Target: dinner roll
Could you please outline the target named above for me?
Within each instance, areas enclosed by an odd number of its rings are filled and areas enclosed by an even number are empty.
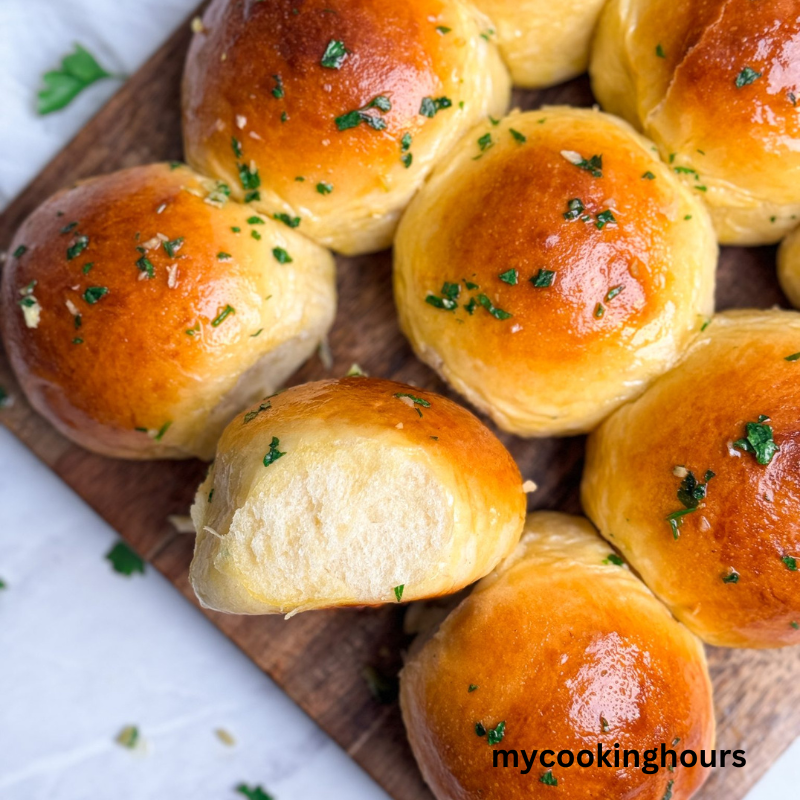
[[[510,79],[489,33],[490,22],[464,0],[335,0],[270,0],[266,2],[212,0],[189,50],[183,84],[183,130],[187,160],[199,171],[222,179],[232,186],[235,197],[285,221],[317,241],[349,255],[384,249],[391,243],[399,215],[435,163],[461,135],[486,114],[503,115],[509,101]]]
[[[546,87],[569,79],[585,72],[588,65],[591,39],[596,23],[605,0],[576,0],[567,4],[543,0],[474,0],[476,6],[491,18],[500,52],[516,85],[528,88]]]
[[[800,28],[800,13],[796,0],[630,0],[609,0],[599,22],[590,69],[594,93],[606,111],[621,115],[654,140],[662,156],[690,189],[707,202],[721,243],[747,245],[777,243],[800,220],[800,59],[796,54]]]
[[[317,382],[296,387],[266,399],[232,421],[223,434],[210,473],[198,492],[191,514],[198,534],[189,579],[204,607],[241,614],[292,613],[317,608],[366,605],[412,600],[452,593],[488,573],[517,543],[523,526],[526,502],[519,470],[499,440],[471,414],[441,395],[387,380],[360,377]]]
[[[15,236],[2,277],[0,322],[10,360],[30,403],[66,436],[98,454],[130,458],[211,458],[220,432],[237,411],[279,386],[311,354],[332,323],[336,303],[334,265],[331,254],[290,229],[228,199],[226,185],[199,176],[183,165],[175,163],[137,167],[85,181],[50,198],[29,216]]]
[[[800,308],[800,227],[786,237],[778,251],[778,276],[782,289],[790,301],[796,308]]]
[[[718,315],[692,347],[678,367],[661,378],[637,401],[623,407],[590,438],[582,491],[585,509],[605,537],[620,549],[649,586],[687,626],[712,645],[743,647],[776,647],[800,643],[800,422],[800,313],[784,311],[736,311]]]
[[[590,429],[613,409],[642,390],[652,378],[669,367],[712,310],[717,249],[707,212],[650,151],[650,145],[624,122],[595,111],[560,107],[510,115],[495,126],[488,121],[470,132],[440,166],[410,206],[399,228],[395,253],[395,294],[402,327],[419,356],[504,429],[523,436],[579,433]]]
[[[625,750],[647,751],[664,745],[679,758],[681,751],[713,748],[715,728],[711,687],[702,646],[596,536],[586,520],[549,511],[530,514],[518,548],[452,612],[430,639],[410,657],[400,677],[400,703],[410,743],[425,780],[438,800],[516,800],[543,797],[556,785],[555,797],[573,800],[624,798],[687,800],[705,780],[708,770],[680,766],[649,775],[634,767],[633,755],[624,767]],[[598,742],[610,756],[610,767],[597,763]],[[619,768],[615,768],[615,743],[619,744]],[[509,766],[505,768],[500,751],[506,751]],[[569,766],[570,757],[558,751],[570,751],[576,762]]]

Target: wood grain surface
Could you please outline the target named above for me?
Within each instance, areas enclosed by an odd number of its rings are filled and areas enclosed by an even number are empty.
[[[396,701],[382,704],[374,698],[363,675],[366,667],[391,678],[397,673],[410,638],[403,633],[404,606],[388,606],[380,609],[310,612],[286,621],[276,617],[239,617],[203,612],[268,674],[397,800],[430,800],[406,742]],[[196,603],[187,579],[194,537],[177,534],[167,520],[169,514],[185,514],[206,466],[198,462],[123,462],[95,456],[66,441],[32,411],[18,389],[4,356],[0,353],[0,384],[15,398],[12,406],[0,412],[0,421],[49,466],[182,592],[189,601]],[[47,196],[77,179],[151,161],[181,158],[179,86],[184,57],[190,36],[188,23],[181,28],[23,192],[0,218],[0,249],[6,250],[16,227]],[[708,648],[716,695],[719,748],[747,750],[747,768],[716,770],[699,796],[704,800],[740,799],[800,732],[800,655],[796,648],[779,651],[730,651]],[[391,253],[338,260],[340,305],[330,342],[335,364],[328,372],[316,356],[293,378],[292,383],[343,375],[354,361],[371,374],[402,380],[453,396],[429,369],[416,360],[398,329],[391,288]],[[583,438],[525,440],[501,434],[525,476],[540,486],[530,500],[531,507],[579,512],[578,488],[584,448]],[[742,249],[724,248],[719,273],[718,307],[788,305],[776,282],[774,248]],[[514,103],[523,109],[559,103],[584,106],[594,103],[586,78],[544,92],[517,92]]]

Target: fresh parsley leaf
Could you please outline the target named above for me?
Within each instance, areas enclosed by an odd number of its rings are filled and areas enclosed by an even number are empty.
[[[165,251],[170,258],[174,258],[176,253],[179,251],[184,241],[184,237],[179,237],[173,240],[165,241],[162,244]]]
[[[441,110],[449,108],[452,106],[452,102],[448,97],[433,98],[425,96],[421,102],[419,113],[428,118],[432,118]]]
[[[300,217],[292,217],[285,213],[273,213],[273,218],[284,223],[286,225],[291,228],[297,228],[300,224],[301,220]]]
[[[212,327],[217,327],[230,315],[235,313],[235,309],[229,305],[226,305],[211,322]]]
[[[136,265],[140,271],[147,274],[148,279],[152,279],[154,276],[154,267],[153,265],[146,256],[142,256],[141,258],[136,261]]]
[[[453,30],[449,27],[443,26],[441,25],[436,27],[437,32],[441,34],[441,35],[445,35]]]
[[[662,58],[662,59],[666,58],[666,55],[662,45],[660,43],[656,46],[655,50],[657,57]]]
[[[88,236],[79,234],[76,237],[74,242],[71,246],[67,248],[66,254],[67,260],[72,260],[82,253],[88,246],[89,242]]]
[[[733,447],[755,455],[757,462],[762,465],[768,465],[776,453],[780,451],[780,447],[773,441],[773,431],[771,426],[767,425],[768,417],[761,415],[757,422],[746,422],[746,433],[745,437],[734,442]]]
[[[611,553],[601,562],[605,565],[609,565],[624,566],[624,560],[619,556],[615,553]]]
[[[670,780],[667,785],[665,793],[661,800],[672,800],[673,793],[672,791],[674,783],[674,780]]]
[[[482,153],[494,146],[491,133],[486,133],[480,137],[477,141],[478,146],[481,153]]]
[[[236,158],[239,159],[242,157],[242,146],[240,141],[235,137],[231,137],[231,143],[232,149]]]
[[[502,321],[506,320],[512,317],[512,314],[494,306],[489,298],[484,294],[480,294],[478,297],[478,302],[495,318]]]
[[[241,184],[244,190],[257,190],[261,184],[260,177],[258,169],[247,164],[239,163],[237,166]]]
[[[470,684],[468,688],[468,693],[471,693],[475,691],[479,688],[478,685],[472,684]]]
[[[529,279],[535,288],[549,288],[553,283],[555,275],[554,271],[541,268],[533,278]]]
[[[475,732],[478,737],[482,737],[486,735],[486,727],[480,722],[476,722],[474,728],[475,726]]]
[[[357,127],[363,122],[378,131],[383,130],[387,127],[386,122],[379,116],[367,113],[369,109],[376,108],[380,113],[385,113],[392,109],[391,102],[387,96],[379,95],[374,98],[364,106],[359,109],[355,109],[335,118],[335,123],[338,129],[342,131]]]
[[[244,416],[243,420],[243,424],[249,423],[264,411],[271,409],[271,402],[268,400],[264,400],[259,406],[256,410],[248,412]]]
[[[142,558],[137,554],[125,543],[120,541],[113,546],[108,552],[105,557],[111,564],[114,570],[119,573],[126,576],[131,576],[135,571],[144,575],[145,569],[145,564]]]
[[[552,775],[552,771],[553,770],[549,769],[540,777],[539,782],[546,785],[551,786],[558,786],[558,781],[556,777]]]
[[[256,786],[250,787],[245,784],[236,785],[235,791],[243,795],[250,800],[275,800],[272,796],[265,792],[261,786]]]
[[[499,275],[499,279],[505,283],[512,285],[518,285],[518,271],[512,268],[504,272]]]
[[[217,259],[221,261],[228,261],[232,260],[232,255],[226,252],[222,251],[221,251],[217,253]]]
[[[397,602],[401,602],[404,590],[404,583],[395,587],[393,591]]]
[[[582,217],[582,215],[589,219],[588,216],[584,215],[585,207],[580,198],[573,198],[568,201],[568,211],[563,214],[564,219],[568,221],[573,221]]]
[[[616,220],[611,210],[608,209],[596,215],[596,226],[598,230],[602,230],[607,225],[612,224],[616,224]]]
[[[500,721],[496,727],[487,731],[487,743],[492,746],[501,742],[504,737],[506,724],[506,721]]]
[[[565,159],[578,168],[589,172],[594,178],[602,178],[602,155],[594,155],[589,159],[584,158],[578,152],[565,150],[560,153]]]
[[[280,247],[276,247],[272,249],[272,253],[274,257],[279,263],[283,264],[292,263],[293,259],[291,257],[285,249]]]
[[[797,571],[797,561],[795,557],[789,556],[784,556],[781,560],[787,568],[791,571]]]
[[[624,290],[624,285],[619,285],[611,288],[607,293],[605,298],[606,302],[610,302]]]
[[[800,352],[787,356],[784,360],[785,360],[789,362],[792,362],[800,360]]]
[[[320,182],[316,185],[316,189],[319,194],[325,195],[330,194],[333,190],[333,185],[329,183],[325,182]]]
[[[83,295],[83,299],[90,305],[96,304],[101,299],[108,294],[109,291],[107,287],[93,286],[86,289]]]
[[[251,225],[258,224],[265,224],[264,219],[257,215],[253,215],[247,219],[247,223]]]
[[[272,90],[272,95],[277,99],[281,99],[285,97],[285,92],[281,76],[277,74],[272,76],[275,82],[275,86]]]
[[[723,574],[722,581],[725,583],[734,584],[738,583],[740,578],[740,574],[732,567],[730,567],[727,573]]]
[[[263,463],[266,468],[287,453],[278,450],[280,443],[279,439],[273,436],[270,445],[268,453],[264,456]]]
[[[331,39],[327,45],[321,60],[321,66],[330,69],[340,69],[348,54],[348,51],[342,41]]]
[[[97,81],[111,76],[84,47],[76,43],[74,51],[63,58],[59,69],[46,72],[43,76],[43,87],[38,93],[37,112],[42,116],[64,108],[82,91]]]
[[[646,171],[642,176],[643,179],[650,180],[654,180],[656,176],[655,175],[655,174],[650,171]]]
[[[736,88],[742,88],[753,83],[758,79],[762,77],[762,73],[755,70],[748,66],[739,73],[735,81]]]
[[[406,153],[401,156],[401,162],[407,170],[412,165],[413,159],[413,154],[409,153]]]
[[[28,249],[26,245],[20,245],[13,251],[13,257],[20,258]]]
[[[527,142],[527,137],[523,134],[516,130],[510,127],[509,131],[512,136],[519,144],[523,144]]]
[[[137,726],[125,726],[120,732],[115,739],[118,744],[129,749],[134,749],[139,741],[139,731]]]

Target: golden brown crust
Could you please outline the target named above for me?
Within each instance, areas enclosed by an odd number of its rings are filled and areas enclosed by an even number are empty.
[[[623,551],[651,588],[669,605],[675,614],[707,642],[724,646],[775,647],[800,643],[800,571],[794,570],[796,557],[800,566],[800,533],[797,522],[800,511],[800,438],[798,360],[787,360],[800,350],[800,314],[767,310],[763,312],[731,312],[717,316],[677,368],[657,381],[639,400],[618,410],[590,440],[583,490],[584,506],[603,534]],[[746,423],[757,423],[765,415],[779,450],[766,465],[733,444],[746,435]],[[674,537],[667,516],[686,507],[677,494],[685,476],[683,470],[690,470],[699,483],[707,483],[707,495],[697,511],[684,515]],[[704,480],[708,470],[715,474],[709,481]]]
[[[608,748],[644,750],[679,740],[673,750],[712,748],[715,725],[711,689],[701,645],[626,568],[603,561],[608,553],[585,520],[554,513],[530,514],[519,549],[478,585],[418,653],[412,655],[401,676],[401,706],[412,747],[425,778],[439,800],[511,800],[543,796],[553,790],[539,782],[546,769],[538,763],[526,775],[521,755],[519,769],[492,767],[492,750],[571,750],[575,757],[582,748],[596,753],[598,741]],[[708,774],[699,768],[647,775],[635,768],[562,768],[556,764],[552,770],[559,795],[572,799],[631,797],[662,800],[670,784],[673,798],[689,798]],[[503,741],[494,748],[474,730],[478,721],[488,730],[505,721]]]
[[[698,329],[698,314],[710,312],[716,251],[707,216],[627,125],[597,112],[560,108],[522,114],[512,114],[497,127],[479,127],[466,137],[410,207],[398,234],[395,278],[396,294],[403,327],[428,362],[442,361],[445,375],[490,413],[505,427],[522,434],[585,431],[654,373],[668,366],[691,331]],[[432,306],[447,281],[459,287],[457,311]],[[601,158],[602,169],[583,169],[568,160]],[[542,287],[531,283],[542,270],[552,272]],[[524,409],[513,410],[513,398],[499,395],[505,385]],[[589,386],[590,404],[573,410],[576,395],[584,400]],[[566,219],[576,198],[581,204],[573,218]],[[480,302],[488,302],[500,312],[490,313]],[[524,419],[526,413],[543,419]]]
[[[800,204],[800,193],[790,165],[797,165],[800,136],[800,61],[796,53],[800,27],[800,15],[795,0],[728,0],[629,2],[613,1],[604,13],[592,67],[596,95],[610,112],[621,113],[657,142],[662,156],[682,170],[681,177],[708,201],[722,242],[754,244],[778,241],[791,226]]]
[[[227,201],[214,182],[203,179],[184,166],[156,165],[129,169],[83,182],[48,199],[23,223],[11,246],[12,257],[3,273],[3,335],[13,365],[33,405],[65,433],[91,449],[115,455],[138,457],[210,455],[223,421],[212,422],[214,408],[235,383],[239,374],[254,365],[259,358],[300,332],[304,322],[313,330],[329,326],[335,301],[332,259],[328,253],[269,219],[251,225],[252,210]],[[41,309],[37,326],[29,327],[19,303],[33,299]],[[293,261],[280,265],[271,250],[279,245]],[[288,289],[291,274],[298,280],[297,288]],[[262,238],[250,237],[251,228]]]
[[[266,400],[233,420],[221,437],[213,466],[192,510],[198,537],[190,578],[204,605],[233,613],[291,613],[308,609],[393,602],[395,586],[403,585],[403,601],[452,593],[486,574],[516,545],[524,522],[525,498],[518,468],[502,444],[477,418],[450,400],[426,390],[382,379],[346,378],[295,386]],[[274,463],[264,455],[280,451]]]
[[[437,150],[487,111],[502,112],[507,101],[507,81],[493,46],[479,36],[484,21],[459,0],[419,0],[392,4],[381,0],[274,0],[265,3],[216,0],[209,8],[189,51],[183,87],[184,134],[187,158],[200,171],[225,178],[240,198],[247,192],[238,179],[238,164],[257,169],[261,185],[256,205],[268,213],[287,210],[300,217],[304,232],[349,253],[362,250],[368,239],[355,239],[370,223],[363,218],[375,203],[402,207],[408,199],[407,182],[420,182]],[[445,97],[448,104],[430,118],[420,113],[423,103]],[[368,117],[343,130],[336,120],[361,108]],[[337,58],[322,63],[331,42],[347,50]],[[386,233],[382,231],[377,247],[387,246]],[[391,108],[369,105],[378,97]],[[333,187],[328,193],[318,191],[318,185]],[[386,211],[395,221],[398,207]],[[401,159],[410,156],[408,169]],[[337,225],[325,221],[334,216]]]

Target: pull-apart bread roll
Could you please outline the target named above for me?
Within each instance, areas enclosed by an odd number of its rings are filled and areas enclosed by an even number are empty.
[[[461,603],[420,648],[417,644],[401,675],[400,703],[409,740],[423,775],[438,800],[516,800],[552,796],[569,800],[610,800],[620,798],[687,800],[704,781],[708,770],[680,766],[649,775],[623,761],[624,750],[644,751],[664,745],[674,751],[712,749],[715,729],[711,686],[702,645],[606,547],[585,519],[549,512],[530,514],[519,547]],[[570,750],[575,760],[570,768],[555,762],[555,753]],[[610,764],[597,764],[598,742],[610,756]]]
[[[444,397],[417,388],[380,379],[350,378],[301,385],[266,399],[232,421],[223,434],[209,476],[199,490],[191,512],[198,535],[189,578],[202,605],[221,611],[246,614],[289,613],[318,608],[377,604],[418,599],[452,593],[488,573],[517,544],[524,522],[525,498],[518,468],[499,440],[470,413]]]
[[[532,88],[546,87],[567,80],[584,72],[588,66],[591,40],[596,23],[605,0],[578,0],[568,3],[554,2],[550,0],[475,0],[475,5],[490,17],[502,57],[510,70],[513,82],[521,87]]]
[[[558,107],[509,116],[494,126],[488,121],[467,135],[412,202],[398,230],[395,255],[395,295],[402,327],[420,357],[505,430],[525,436],[587,432],[623,401],[639,393],[652,378],[669,368],[712,310],[717,248],[708,215],[698,201],[652,153],[649,144],[622,121],[599,112]]]
[[[800,313],[784,311],[738,311],[718,315],[674,370],[659,379],[640,399],[620,409],[590,438],[583,487],[584,508],[606,538],[620,549],[648,585],[687,626],[712,645],[740,647],[779,647],[800,642]]]
[[[778,275],[781,287],[793,306],[800,309],[800,228],[796,228],[782,243],[778,251]]]
[[[283,220],[319,242],[350,255],[385,249],[391,242],[399,215],[435,163],[470,127],[487,114],[503,115],[511,92],[508,73],[489,34],[490,22],[463,0],[307,0],[299,4],[296,0],[213,0],[190,47],[183,82],[183,126],[186,157],[198,171],[221,178],[233,187],[235,197]]]
[[[661,154],[689,188],[708,204],[721,243],[751,245],[777,242],[795,225],[800,214],[800,85],[800,5],[792,0],[610,0],[600,18],[590,69],[594,92],[604,109],[626,118],[655,142]]]
[[[13,241],[3,274],[0,317],[6,349],[21,385],[35,409],[72,440],[97,453],[128,458],[210,458],[223,427],[242,408],[279,386],[313,351],[332,323],[336,303],[334,266],[332,254],[282,225],[228,199],[226,185],[200,177],[181,164],[159,164],[129,169],[83,182],[48,199],[24,222]]]

